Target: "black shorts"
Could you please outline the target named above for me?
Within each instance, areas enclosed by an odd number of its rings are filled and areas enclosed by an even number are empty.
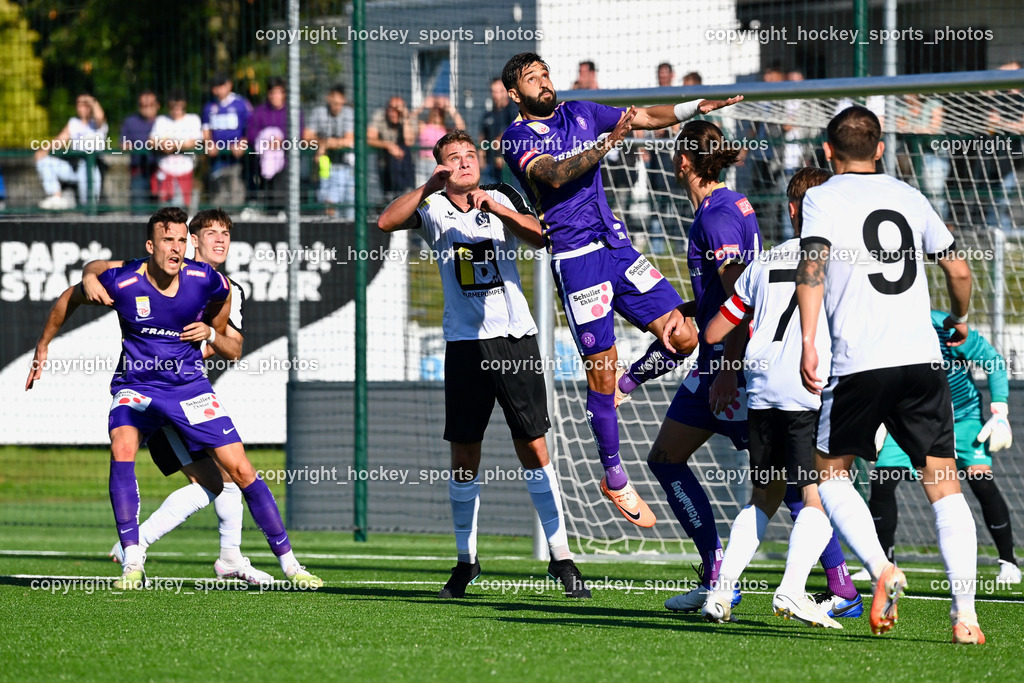
[[[165,476],[169,476],[177,472],[183,467],[192,463],[210,457],[205,450],[189,451],[179,434],[173,427],[166,425],[150,436],[146,443],[154,462]]]
[[[814,467],[814,435],[817,419],[817,411],[790,411],[772,408],[770,409],[748,409],[749,451],[752,486],[764,490],[772,480],[785,478],[787,482],[800,488],[817,482]]]
[[[870,370],[830,379],[822,394],[822,406],[818,420],[817,449],[825,454],[839,456],[855,455],[873,462],[876,458],[874,439],[878,426],[883,423],[898,445],[909,457],[914,468],[924,468],[926,456],[956,458],[951,395],[945,371],[927,363]]]
[[[550,427],[543,371],[544,367],[535,336],[530,335],[519,339],[509,337],[447,342],[445,359],[445,407],[446,415],[444,440],[457,443],[476,443],[482,441],[496,399],[501,406],[513,438],[531,440],[545,434]]]

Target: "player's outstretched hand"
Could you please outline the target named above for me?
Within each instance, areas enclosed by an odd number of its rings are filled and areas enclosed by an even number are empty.
[[[206,324],[202,322],[194,322],[184,327],[182,334],[180,336],[181,341],[188,342],[196,342],[205,340],[209,337],[210,331],[210,327]]]
[[[43,366],[48,356],[48,346],[37,345],[35,350],[29,374],[26,382],[25,389],[27,391],[33,387],[35,381],[41,378]]]
[[[737,386],[737,376],[735,371],[725,370],[719,372],[709,388],[709,406],[712,412],[717,415],[721,413],[730,405],[731,405],[738,395]]]
[[[672,346],[671,341],[673,334],[677,329],[681,329],[686,323],[686,319],[681,311],[677,309],[673,309],[670,313],[668,319],[663,328],[660,341],[672,353],[680,352]]]
[[[493,208],[495,204],[492,197],[485,191],[480,189],[475,189],[467,193],[467,199],[472,207],[484,212],[494,213]]]
[[[951,314],[944,320],[943,325],[944,329],[952,329],[954,331],[950,338],[946,343],[947,346],[954,347],[963,344],[967,339],[969,332],[966,322],[958,323]]]
[[[451,176],[452,171],[448,166],[437,165],[425,185],[425,188],[429,194],[445,189],[447,179]]]
[[[607,136],[606,141],[609,146],[613,146],[625,139],[628,134],[632,130],[631,125],[637,113],[636,106],[630,106],[620,117],[619,121],[611,132]]]
[[[93,303],[108,306],[112,306],[114,302],[105,288],[99,281],[98,277],[94,274],[90,273],[83,273],[82,278],[82,286],[83,292],[87,300]]]
[[[804,388],[811,393],[817,395],[821,395],[821,386],[822,382],[817,375],[818,359],[817,349],[812,345],[804,345],[801,358],[801,378]]]
[[[735,104],[743,100],[744,99],[742,95],[738,95],[724,100],[702,100],[698,106],[698,108],[701,114],[706,114],[721,108]]]

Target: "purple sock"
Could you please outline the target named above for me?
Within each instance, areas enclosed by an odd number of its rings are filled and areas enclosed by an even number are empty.
[[[832,536],[820,558],[820,563],[826,574],[829,589],[835,594],[846,599],[854,599],[858,593],[849,578],[849,573],[838,537],[834,530]],[[790,511],[791,516],[795,522],[797,516],[804,507],[800,490],[791,484],[787,488],[784,500]]]
[[[624,393],[630,393],[638,386],[649,380],[659,377],[676,368],[686,355],[669,352],[661,341],[656,340],[649,347],[643,356],[633,363],[629,369],[619,380],[619,389]]]
[[[687,463],[656,463],[648,461],[649,466],[667,494],[669,505],[686,532],[694,542],[704,564],[702,583],[708,587],[717,580],[722,557],[722,546],[717,531],[712,508],[706,493]]]
[[[253,519],[264,534],[273,553],[277,556],[284,555],[292,549],[275,500],[269,488],[261,478],[257,477],[253,483],[241,490]]]
[[[623,489],[628,483],[628,478],[621,465],[619,455],[619,429],[614,404],[614,394],[601,394],[588,388],[586,408],[588,420],[596,442],[600,459],[605,471],[608,487],[613,490]]]
[[[139,523],[140,497],[138,485],[134,470],[135,465],[134,461],[122,462],[111,460],[108,486],[118,534],[122,547],[137,545],[139,541]]]

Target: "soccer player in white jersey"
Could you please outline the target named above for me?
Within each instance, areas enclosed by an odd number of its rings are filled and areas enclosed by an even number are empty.
[[[753,488],[749,504],[741,510],[733,524],[715,589],[709,594],[701,612],[708,621],[721,622],[731,621],[731,608],[738,582],[762,540],[768,523],[785,497],[788,482],[799,489],[804,505],[797,517],[797,521],[809,505],[820,509],[814,467],[814,430],[821,398],[803,388],[799,374],[801,351],[799,322],[795,319],[795,275],[800,256],[800,205],[807,189],[824,183],[833,174],[821,168],[802,168],[791,179],[787,192],[795,237],[762,254],[741,273],[734,286],[734,292],[703,332],[709,344],[721,343],[734,328],[752,318],[752,329],[743,365],[747,383],[750,471]],[[776,612],[810,625],[843,628],[827,611],[831,607],[835,616],[859,616],[863,611],[862,603],[842,562],[847,597],[828,594],[829,605],[822,609],[801,590],[794,594],[778,592],[774,600]],[[819,363],[826,367],[830,360],[828,333],[824,317],[820,319],[818,340]]]
[[[462,129],[443,136],[434,146],[433,155],[438,164],[426,184],[395,199],[377,219],[380,230],[419,229],[431,248],[440,271],[444,294],[443,330],[446,343],[445,372],[445,440],[450,441],[452,474],[449,484],[458,560],[439,598],[460,598],[481,573],[476,541],[480,491],[479,471],[482,439],[496,399],[502,407],[530,496],[546,534],[551,556],[547,574],[562,583],[567,597],[591,598],[569,550],[557,477],[547,454],[545,435],[549,427],[542,359],[535,336],[538,331],[523,293],[516,262],[520,240],[535,249],[544,245],[540,222],[514,188],[502,183],[479,187],[480,169],[475,141]]]
[[[241,554],[240,548],[243,519],[243,503],[241,491],[226,472],[204,451],[190,453],[176,429],[168,424],[152,435],[147,444],[154,462],[166,477],[180,470],[191,483],[171,493],[156,511],[139,526],[139,543],[143,551],[212,501],[218,518],[220,539],[220,555],[213,565],[218,578],[238,578],[256,585],[272,583],[273,576],[253,567],[249,559]],[[226,260],[231,242],[232,219],[221,209],[208,209],[197,213],[188,224],[197,262],[208,263],[219,270]],[[218,336],[212,328],[200,328],[199,334],[205,339],[203,351],[204,359],[216,353],[231,362],[240,358],[244,339],[244,292],[236,282],[228,278],[232,290],[231,309],[225,334]],[[111,300],[97,276],[108,269],[124,265],[119,261],[93,261],[83,270],[83,286],[86,297],[96,303],[110,306]],[[119,540],[109,554],[115,562],[123,562],[123,550]]]
[[[977,546],[975,523],[957,479],[951,394],[943,369],[939,341],[931,325],[929,293],[923,262],[925,256],[936,258],[945,275],[952,309],[945,326],[956,330],[947,345],[959,345],[966,339],[971,282],[970,266],[954,252],[954,238],[920,191],[875,170],[884,148],[879,121],[872,111],[856,105],[835,116],[827,127],[826,158],[833,161],[837,176],[806,193],[803,207],[802,256],[797,275],[797,295],[802,332],[801,376],[806,389],[823,396],[817,431],[818,490],[825,512],[843,540],[864,563],[876,585],[869,621],[875,635],[889,631],[897,620],[897,602],[907,583],[904,573],[887,559],[876,535],[869,508],[853,486],[848,472],[855,456],[875,461],[874,433],[882,423],[922,475],[921,480],[935,515],[938,541],[952,592],[951,618],[954,643],[984,643],[974,606]],[[828,383],[821,387],[816,340],[823,301],[831,339],[832,359]],[[814,540],[823,546],[830,534],[826,518],[820,516]],[[811,547],[803,557],[816,557],[821,547]]]

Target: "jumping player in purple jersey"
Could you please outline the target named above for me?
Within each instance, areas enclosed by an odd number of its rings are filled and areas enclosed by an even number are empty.
[[[736,370],[742,363],[748,325],[740,325],[720,344],[708,344],[702,334],[698,362],[677,391],[649,455],[648,464],[667,494],[669,505],[689,536],[693,539],[702,558],[701,584],[688,593],[666,600],[665,607],[675,611],[695,611],[702,606],[710,588],[717,579],[722,556],[722,548],[708,496],[686,461],[715,433],[728,436],[739,451],[748,448],[747,410],[743,375]],[[760,252],[760,236],[756,217],[748,199],[719,182],[720,174],[737,160],[738,150],[727,144],[719,127],[703,120],[686,123],[678,135],[672,164],[677,183],[687,191],[696,216],[689,230],[688,266],[696,300],[669,315],[661,340],[671,349],[675,344],[669,335],[690,315],[694,315],[702,333],[726,300],[734,294],[733,286],[745,267]]]
[[[136,453],[148,437],[168,423],[176,426],[190,451],[211,448],[217,461],[241,489],[251,513],[280,562],[286,576],[302,587],[322,587],[322,581],[305,570],[294,556],[273,495],[249,462],[231,419],[217,399],[205,374],[201,342],[209,332],[202,320],[209,311],[211,326],[219,336],[225,334],[230,310],[230,286],[225,278],[208,265],[184,259],[187,241],[186,214],[179,208],[167,207],[152,215],[147,226],[149,258],[105,271],[100,277],[118,313],[124,350],[110,386],[113,399],[109,417],[111,453],[109,492],[124,556],[122,577],[114,584],[118,590],[145,587],[144,554],[138,544],[140,496],[134,469]],[[26,391],[40,378],[50,342],[77,306],[90,303],[79,283],[64,292],[51,310],[36,347],[32,367],[26,383]]]
[[[655,516],[636,493],[620,463],[618,424],[614,409],[637,385],[673,370],[697,345],[696,331],[688,319],[675,326],[671,336],[672,352],[660,340],[670,313],[683,304],[681,298],[663,276],[631,245],[624,223],[613,215],[606,201],[599,170],[600,160],[632,130],[666,128],[700,113],[705,114],[741,100],[742,96],[723,101],[701,101],[624,110],[585,101],[558,102],[546,65],[536,53],[521,53],[508,60],[501,77],[510,98],[519,106],[520,116],[502,135],[503,158],[539,211],[552,261],[555,282],[579,353],[583,357],[588,381],[587,414],[605,473],[600,489],[629,521],[642,527],[654,526]],[[615,345],[613,309],[638,328],[652,332],[656,338],[645,354],[616,380],[617,353]]]

